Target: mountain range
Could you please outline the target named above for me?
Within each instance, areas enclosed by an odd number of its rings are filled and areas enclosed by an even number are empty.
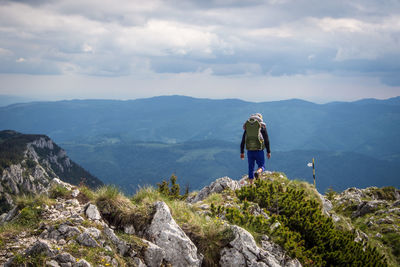
[[[12,129],[26,133],[44,133],[61,145],[76,161],[105,182],[113,181],[132,192],[137,185],[152,184],[175,171],[183,184],[187,184],[193,189],[197,189],[223,174],[238,178],[247,173],[246,163],[239,160],[239,145],[242,134],[242,125],[249,115],[256,112],[263,113],[271,143],[272,157],[267,163],[267,169],[285,171],[289,176],[310,181],[312,171],[305,166],[315,157],[317,170],[317,187],[324,192],[330,185],[336,190],[342,190],[350,186],[391,185],[398,186],[398,174],[400,170],[400,143],[398,139],[400,131],[400,97],[384,100],[369,99],[353,102],[334,102],[326,104],[317,104],[297,99],[271,102],[255,103],[232,99],[219,100],[201,99],[179,96],[165,96],[161,97],[123,101],[111,100],[79,100],[15,104],[0,108],[0,128]]]

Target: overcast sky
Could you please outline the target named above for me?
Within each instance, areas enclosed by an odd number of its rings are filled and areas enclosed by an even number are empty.
[[[162,1],[144,0],[43,0],[9,1],[0,0],[0,94],[15,95],[41,99],[97,98],[128,99],[175,94],[212,98],[237,98],[254,101],[264,101],[293,98],[300,98],[318,102],[341,100],[346,101],[372,97],[381,99],[400,95],[400,0],[265,0],[166,0]]]

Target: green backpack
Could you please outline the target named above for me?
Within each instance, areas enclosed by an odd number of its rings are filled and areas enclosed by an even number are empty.
[[[259,121],[253,118],[251,118],[246,121],[245,125],[246,133],[246,137],[245,141],[247,150],[263,150],[265,147],[264,141],[261,132],[261,127],[262,127]]]

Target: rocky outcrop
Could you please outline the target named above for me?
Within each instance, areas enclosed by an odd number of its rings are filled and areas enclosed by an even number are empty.
[[[106,251],[112,251],[113,254],[127,257],[131,259],[131,263],[136,262],[138,266],[145,266],[142,259],[138,258],[138,253],[133,249],[131,244],[119,238],[101,217],[93,216],[90,211],[91,220],[86,214],[87,209],[91,204],[91,210],[96,211],[97,207],[93,204],[81,203],[76,198],[65,200],[67,199],[58,198],[54,205],[37,207],[42,209],[41,216],[41,223],[38,229],[33,229],[30,233],[26,232],[22,232],[12,237],[7,240],[7,246],[0,246],[0,265],[5,263],[5,266],[15,266],[16,259],[13,255],[17,254],[23,257],[34,257],[38,255],[46,255],[47,259],[46,266],[91,266],[92,264],[83,259],[79,259],[72,256],[70,252],[70,247],[80,247],[89,250],[93,248],[99,249],[104,265],[118,266],[117,260],[107,255]],[[58,181],[53,182],[74,190],[72,185]],[[154,244],[147,253],[152,256],[156,250]],[[146,254],[142,253],[141,256],[144,260]],[[15,213],[18,218],[18,209]]]
[[[259,248],[251,234],[242,228],[237,226],[231,226],[235,239],[230,242],[228,247],[224,248],[221,252],[221,256],[219,264],[223,267],[237,267],[241,266],[245,267],[250,266],[268,266],[272,267],[287,266],[296,267],[301,265],[297,260],[293,260],[286,256],[280,247],[267,241],[267,237],[263,242],[263,248]]]
[[[105,216],[94,203],[89,202],[89,198],[82,198],[80,191],[72,185],[55,178],[49,182],[49,186],[56,186],[64,188],[69,191],[65,198],[61,197],[54,200],[47,205],[43,204],[33,209],[39,209],[42,223],[35,229],[8,237],[6,241],[7,246],[0,246],[0,264],[15,265],[17,261],[27,257],[45,257],[46,262],[40,263],[47,266],[139,266],[143,267],[174,266],[202,266],[203,256],[188,235],[193,237],[193,233],[186,234],[173,218],[168,205],[164,202],[158,201],[146,211],[145,219],[136,220],[135,216],[127,218],[122,227],[110,225],[104,220]],[[220,256],[219,265],[226,266],[301,266],[298,261],[290,259],[281,248],[264,237],[259,248],[249,232],[237,226],[231,226],[234,236],[231,240],[223,240],[229,243],[215,252]],[[195,202],[213,193],[220,193],[228,188],[234,191],[238,186],[237,182],[225,177],[219,179],[203,190]],[[256,204],[249,206],[249,212],[254,215],[260,215],[269,220],[269,215]],[[19,210],[16,208],[1,217],[4,222],[18,219]],[[194,209],[199,206],[202,213],[210,207],[185,203]]]
[[[0,131],[0,133],[4,138],[0,144],[0,150],[5,150],[5,153],[1,155],[2,162],[7,162],[7,166],[2,166],[0,174],[0,214],[7,212],[14,206],[13,197],[22,194],[41,194],[47,191],[50,185],[49,182],[54,178],[77,184],[83,181],[90,187],[102,186],[102,182],[69,159],[65,151],[55,144],[49,137],[42,135],[26,135],[11,131]]]
[[[360,203],[357,207],[357,210],[352,213],[352,217],[357,217],[364,216],[365,214],[374,212],[378,209],[380,205],[384,205],[387,204],[383,201],[374,200],[372,201],[364,201]]]
[[[9,209],[4,209],[3,212],[8,210],[14,206],[13,196],[25,193],[34,194],[39,194],[47,191],[49,184],[50,178],[46,171],[39,165],[34,166],[28,173],[27,169],[20,164],[16,164],[10,166],[4,170],[0,178],[0,198],[4,204],[2,205],[8,205]],[[0,208],[0,213],[2,210]]]
[[[226,189],[228,189],[235,190],[239,188],[239,183],[236,181],[228,177],[223,177],[218,179],[208,186],[204,187],[196,196],[189,198],[188,197],[188,202],[193,203],[195,203],[202,200],[206,198],[213,193],[220,193]]]
[[[147,239],[161,248],[165,251],[165,260],[173,266],[201,266],[202,256],[198,254],[196,246],[193,243],[178,225],[172,217],[168,206],[163,202],[157,202],[155,205],[155,213],[151,222],[151,223],[147,229],[145,235]]]
[[[329,216],[330,214],[330,212],[333,208],[333,206],[330,200],[329,200],[324,196],[319,193],[318,194],[318,195],[322,203],[322,210],[325,215]]]
[[[147,247],[145,250],[144,254],[144,258],[146,265],[150,267],[154,267],[161,266],[162,262],[166,258],[166,254],[164,250],[158,246],[146,240],[143,240]]]

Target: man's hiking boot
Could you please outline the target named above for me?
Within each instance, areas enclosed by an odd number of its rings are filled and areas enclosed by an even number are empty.
[[[256,172],[254,174],[255,179],[258,179],[262,172],[263,171],[262,168],[258,168]]]

